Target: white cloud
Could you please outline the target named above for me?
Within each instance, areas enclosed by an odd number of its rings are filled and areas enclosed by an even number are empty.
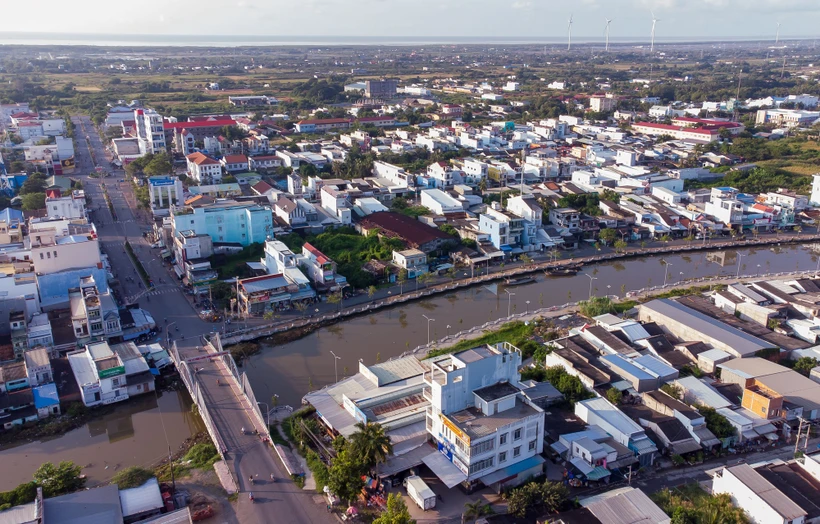
[[[511,7],[514,9],[519,9],[517,10],[526,9],[531,9],[533,5],[533,2],[528,0],[516,0],[516,1],[512,3]]]

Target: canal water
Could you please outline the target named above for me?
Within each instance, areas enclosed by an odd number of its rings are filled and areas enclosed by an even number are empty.
[[[191,399],[186,391],[161,393],[139,396],[117,405],[113,412],[61,436],[0,448],[0,491],[8,490],[23,482],[30,481],[35,470],[44,462],[58,462],[68,460],[85,467],[82,472],[88,476],[87,486],[92,486],[110,479],[119,469],[135,465],[147,467],[157,463],[168,455],[168,445],[175,452],[185,439],[205,429],[201,420],[191,412]]]
[[[249,359],[244,367],[252,383],[257,400],[269,403],[273,395],[278,395],[278,403],[298,407],[305,394],[356,372],[359,360],[369,364],[383,361],[426,343],[429,336],[433,340],[514,313],[587,299],[591,290],[594,295],[622,295],[627,292],[664,284],[664,278],[671,284],[708,276],[753,275],[818,268],[819,244],[758,247],[641,258],[590,265],[576,276],[550,277],[538,273],[534,283],[512,287],[477,286],[383,310],[320,329],[301,339],[281,346],[266,346],[263,351]],[[152,396],[138,397],[123,404],[112,414],[59,437],[0,449],[0,491],[30,479],[35,469],[45,461],[71,460],[80,465],[90,465],[85,469],[90,485],[109,479],[117,468],[155,463],[167,454],[168,444],[175,450],[184,439],[203,429],[198,418],[191,414],[189,397],[184,391],[161,394],[158,401]]]

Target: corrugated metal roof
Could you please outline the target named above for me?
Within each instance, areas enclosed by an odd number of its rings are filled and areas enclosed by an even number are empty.
[[[627,321],[613,326],[613,327],[623,332],[630,341],[634,342],[645,339],[650,337],[650,334],[644,329],[642,325],[634,321]]]
[[[652,373],[665,380],[669,380],[671,378],[676,378],[679,374],[678,370],[666,364],[654,356],[648,354],[634,359],[634,362],[642,366]]]
[[[635,365],[627,359],[619,355],[605,355],[599,359],[610,366],[617,372],[623,376],[640,380],[652,380],[658,378],[645,370]]]
[[[625,488],[621,490],[614,490],[596,497],[592,497],[581,501],[581,505],[589,509],[597,519],[606,524],[668,524],[671,520],[648,496],[639,489],[631,488]]]
[[[733,404],[713,388],[696,377],[691,376],[676,379],[676,384],[683,388],[685,394],[684,399],[687,403],[692,404],[699,403],[716,409],[729,407]]]
[[[806,515],[806,512],[751,467],[747,464],[740,464],[723,470],[725,475],[727,472],[731,474],[761,498],[761,499],[786,520],[792,520]]]
[[[635,433],[643,433],[643,429],[639,425],[610,403],[606,399],[598,397],[577,403],[575,413],[580,416],[578,412],[578,406],[583,406],[600,417],[625,435],[631,435]]]
[[[772,347],[772,344],[739,330],[670,299],[656,299],[638,307],[663,316],[671,320],[685,325],[690,329],[703,334],[730,347],[740,355],[750,354],[760,350]]]
[[[125,518],[164,507],[158,483],[156,478],[151,478],[142,485],[138,487],[120,490],[119,494],[123,515]]]
[[[44,499],[43,521],[52,524],[108,524],[122,522],[123,518],[118,492],[117,485],[111,485],[51,498]]]
[[[416,357],[411,356],[399,358],[394,359],[368,367],[368,368],[377,378],[380,385],[386,385],[401,380],[424,374],[424,368]]]
[[[730,371],[736,374],[750,378],[756,378],[784,372],[789,371],[788,368],[766,359],[757,357],[749,358],[736,358],[722,363],[718,365],[721,369]]]

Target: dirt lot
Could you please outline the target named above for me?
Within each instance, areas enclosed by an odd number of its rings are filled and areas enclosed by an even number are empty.
[[[240,520],[236,517],[234,505],[228,498],[220,484],[214,471],[193,470],[191,474],[177,481],[177,491],[187,491],[189,495],[189,504],[192,514],[198,510],[203,509],[210,505],[215,512],[214,517],[201,521],[210,523],[239,524]]]

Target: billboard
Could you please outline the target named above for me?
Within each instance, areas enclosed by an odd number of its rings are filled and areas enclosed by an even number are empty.
[[[150,178],[149,183],[153,186],[171,186],[176,183],[176,179],[172,178],[160,178],[158,179],[154,178]]]
[[[98,374],[100,379],[106,378],[119,375],[125,374],[125,370],[124,366],[117,366],[111,368],[99,371]]]

